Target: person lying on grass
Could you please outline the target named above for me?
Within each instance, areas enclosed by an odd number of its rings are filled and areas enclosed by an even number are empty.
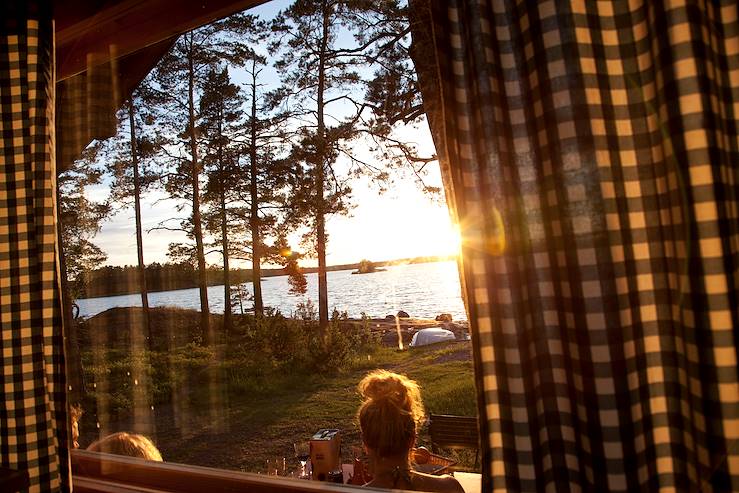
[[[357,387],[363,400],[357,414],[364,448],[369,458],[369,465],[373,479],[364,486],[444,493],[464,493],[462,487],[454,477],[448,475],[434,476],[414,471],[410,464],[410,454],[415,445],[418,429],[424,417],[424,411],[418,384],[405,376],[383,370],[376,370],[365,376]]]
[[[130,434],[126,432],[117,432],[95,442],[88,446],[87,450],[92,451],[132,457],[141,458],[148,460],[162,462],[163,460],[160,452],[150,439],[140,434]]]

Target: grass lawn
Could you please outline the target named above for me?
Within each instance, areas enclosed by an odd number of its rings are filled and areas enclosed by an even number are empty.
[[[351,460],[353,446],[361,446],[355,416],[359,403],[356,385],[369,369],[382,368],[406,374],[420,383],[427,413],[477,415],[470,342],[450,342],[399,352],[390,348],[377,347],[367,354],[356,355],[342,368],[325,374],[318,370],[307,371],[296,366],[284,365],[257,372],[244,361],[245,355],[238,360],[187,368],[186,363],[178,370],[189,374],[186,378],[177,379],[167,399],[154,405],[153,424],[148,431],[167,461],[262,473],[267,459],[286,457],[290,468],[298,467],[293,455],[293,442],[309,439],[320,428],[338,428],[342,430],[342,452],[345,463]],[[139,431],[134,410],[94,416],[104,395],[98,392],[86,405],[88,412],[81,420],[81,441],[83,448],[102,433],[117,431]],[[473,467],[474,453],[452,453],[467,468]],[[423,428],[419,437],[419,443],[429,445],[427,429]],[[119,384],[107,386],[111,392]],[[98,374],[107,371],[96,368]],[[102,422],[100,431],[96,425]]]

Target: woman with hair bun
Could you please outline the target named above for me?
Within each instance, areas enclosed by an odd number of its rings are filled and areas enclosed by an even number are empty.
[[[410,453],[415,445],[418,429],[424,417],[424,411],[418,384],[405,376],[384,370],[377,370],[368,374],[357,386],[363,401],[358,411],[358,417],[364,449],[369,456],[373,479],[364,486],[444,493],[463,493],[463,488],[453,476],[433,476],[412,470],[410,463]]]

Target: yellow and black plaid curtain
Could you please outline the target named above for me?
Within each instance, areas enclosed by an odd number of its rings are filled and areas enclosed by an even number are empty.
[[[739,24],[737,2],[649,1],[561,1],[452,0],[426,3],[429,22],[414,25],[414,38],[431,40],[437,58],[431,70],[418,68],[442,162],[447,198],[463,231],[463,282],[472,325],[484,443],[484,491],[739,491],[739,394],[737,362],[739,335]]]
[[[0,2],[0,106],[2,117],[0,124],[0,316],[2,358],[3,362],[0,381],[3,397],[0,401],[0,466],[29,472],[31,491],[60,491],[68,489],[69,469],[63,354],[63,339],[60,317],[60,293],[57,260],[55,199],[53,32],[49,2]]]

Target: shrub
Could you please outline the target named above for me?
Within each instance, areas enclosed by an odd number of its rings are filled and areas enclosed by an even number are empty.
[[[169,352],[169,356],[170,364],[175,368],[185,368],[192,369],[205,367],[215,359],[215,352],[212,347],[202,346],[199,340],[196,340],[174,349]]]
[[[268,349],[276,364],[287,363],[292,363],[301,364],[305,361],[307,338],[305,327],[305,323],[295,320],[286,318],[277,311],[271,316],[263,319],[263,323],[269,321],[267,336]]]
[[[305,302],[300,302],[297,306],[295,311],[293,314],[293,318],[302,320],[306,322],[313,321],[317,320],[317,309],[313,303],[310,299]]]
[[[267,309],[264,316],[244,318],[235,323],[238,334],[242,334],[242,342],[229,350],[230,357],[246,361],[253,361],[256,357],[264,365],[268,367],[275,367],[286,364],[296,365],[303,365],[307,358],[307,349],[308,339],[305,322],[284,317],[277,309]]]
[[[378,341],[369,328],[369,323],[365,317],[362,324],[348,323],[348,316],[346,312],[340,313],[335,309],[325,333],[325,340],[321,340],[320,333],[317,327],[313,328],[308,346],[310,354],[311,366],[314,370],[319,370],[327,372],[349,369],[354,361],[360,356],[364,356],[375,351],[378,346]]]

